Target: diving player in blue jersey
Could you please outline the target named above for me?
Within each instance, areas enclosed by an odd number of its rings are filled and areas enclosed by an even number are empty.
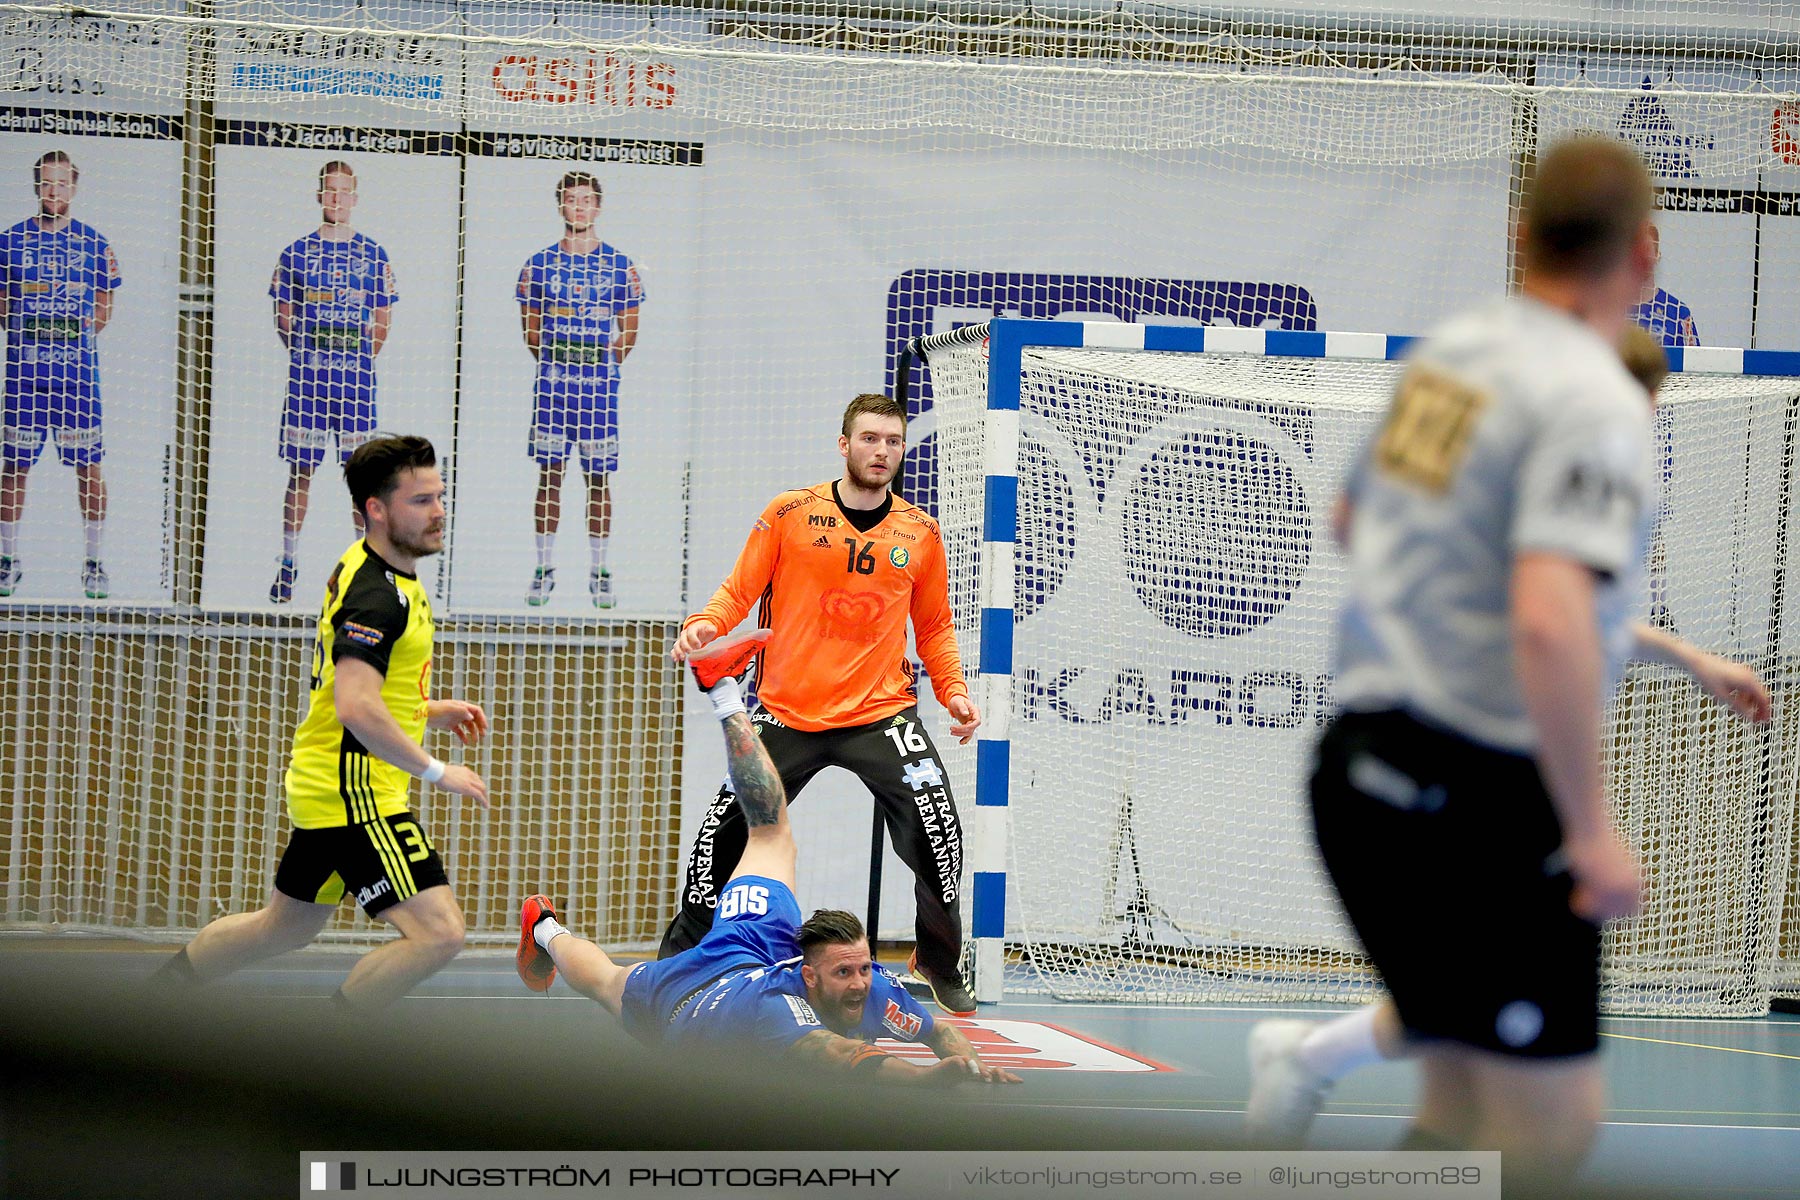
[[[298,542],[308,506],[311,478],[329,446],[335,443],[340,464],[374,435],[377,426],[375,360],[388,336],[393,305],[398,299],[392,267],[385,249],[349,224],[357,199],[357,179],[349,163],[333,159],[320,170],[317,197],[323,214],[319,229],[292,243],[281,253],[270,284],[275,328],[290,356],[289,381],[280,422],[279,451],[290,470],[283,505],[283,550],[269,599],[281,605],[291,601]]]
[[[526,600],[535,607],[546,603],[555,584],[553,544],[560,521],[563,474],[571,443],[579,456],[587,485],[586,514],[591,556],[589,591],[595,608],[612,608],[615,599],[605,558],[611,525],[609,474],[618,468],[618,368],[635,344],[644,289],[637,268],[627,256],[600,240],[594,228],[601,209],[602,188],[589,172],[570,171],[560,179],[555,192],[565,228],[562,239],[531,257],[518,276],[517,294],[525,343],[538,361],[528,453],[541,467],[535,503],[536,567]]]
[[[106,598],[110,584],[100,556],[108,496],[101,467],[104,452],[96,338],[112,318],[114,294],[122,281],[115,255],[104,236],[69,215],[80,172],[65,151],[53,150],[40,155],[32,167],[39,212],[0,234],[0,317],[7,333],[6,372],[0,407],[0,597],[14,594],[23,576],[17,541],[29,473],[48,440],[54,442],[59,461],[74,468],[85,543],[82,585],[88,598]]]
[[[522,905],[519,975],[532,990],[547,990],[560,970],[566,982],[616,1015],[633,1034],[649,1044],[789,1060],[824,1071],[844,1071],[918,1087],[963,1082],[1018,1083],[1018,1075],[983,1063],[961,1029],[931,1017],[887,970],[873,964],[867,936],[855,915],[822,909],[802,923],[794,893],[796,854],[780,777],[744,711],[737,678],[768,637],[768,629],[744,635],[719,639],[688,657],[689,664],[723,724],[732,784],[748,825],[748,844],[720,895],[715,923],[698,945],[666,959],[627,966],[616,962],[597,945],[568,933],[546,897],[532,896]],[[927,1068],[888,1054],[870,1044],[881,1037],[926,1044],[940,1060]]]

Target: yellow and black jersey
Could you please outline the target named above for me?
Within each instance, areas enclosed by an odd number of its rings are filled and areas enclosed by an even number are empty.
[[[345,656],[361,659],[383,673],[382,697],[391,715],[412,740],[422,742],[427,716],[434,627],[428,597],[414,576],[391,567],[359,539],[339,560],[326,587],[312,660],[309,711],[296,733],[285,786],[291,818],[298,828],[321,828],[361,823],[407,810],[411,775],[369,754],[339,719],[334,702],[336,663]]]

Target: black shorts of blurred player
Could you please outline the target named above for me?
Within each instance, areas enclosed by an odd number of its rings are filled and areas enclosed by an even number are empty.
[[[445,864],[410,810],[366,823],[316,829],[295,828],[277,869],[274,886],[280,894],[310,904],[333,907],[349,894],[371,918],[428,888],[449,885]]]
[[[915,876],[917,964],[929,977],[958,979],[962,940],[959,894],[963,850],[960,821],[942,760],[914,706],[881,721],[844,729],[809,731],[792,729],[760,709],[751,718],[791,800],[824,768],[835,765],[851,772],[868,787],[883,814],[895,852]],[[681,909],[665,934],[658,957],[666,957],[696,945],[711,927],[717,895],[742,856],[747,836],[744,815],[728,785],[721,788],[702,821],[681,896]]]
[[[1528,757],[1485,747],[1399,712],[1345,713],[1334,720],[1320,743],[1311,789],[1316,836],[1345,910],[1394,1000],[1407,1034],[1420,1042],[1450,1041],[1511,1058],[1541,1060],[1584,1056],[1596,1051],[1600,928],[1570,911],[1572,879],[1561,857],[1562,831],[1536,764]]]

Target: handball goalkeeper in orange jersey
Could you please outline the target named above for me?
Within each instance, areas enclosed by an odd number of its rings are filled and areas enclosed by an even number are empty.
[[[937,521],[890,490],[905,451],[906,418],[903,406],[883,395],[856,396],[845,411],[837,447],[845,465],[840,478],[776,496],[757,522],[732,572],[704,608],[687,619],[671,653],[677,662],[738,624],[757,606],[759,623],[774,631],[757,663],[754,724],[791,801],[823,767],[839,766],[860,777],[882,809],[896,852],[915,875],[917,949],[910,967],[929,984],[939,1006],[955,1016],[972,1014],[976,1003],[960,975],[962,839],[959,817],[940,756],[918,714],[916,682],[906,651],[907,620],[936,695],[952,717],[951,733],[966,744],[982,720],[964,681],[948,596],[945,552]],[[720,886],[731,876],[746,845],[745,819],[728,783],[722,787],[702,821],[687,868],[679,911],[665,934],[659,954],[667,957],[696,945],[712,925]]]

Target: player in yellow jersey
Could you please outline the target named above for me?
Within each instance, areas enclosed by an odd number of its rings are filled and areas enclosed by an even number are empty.
[[[390,1004],[450,961],[464,945],[464,922],[441,859],[408,805],[411,777],[489,805],[486,785],[474,770],[435,759],[421,745],[426,728],[449,730],[469,745],[488,732],[488,717],[478,704],[429,697],[434,625],[429,600],[415,575],[416,562],[444,548],[444,489],[433,448],[424,438],[382,436],[355,449],[343,471],[367,535],[344,553],[326,586],[312,659],[309,711],[295,735],[286,786],[289,814],[295,827],[276,873],[274,890],[263,910],[216,919],[158,973],[164,981],[202,982],[313,941],[347,894],[402,935],[363,956],[333,998],[358,1009]]]

